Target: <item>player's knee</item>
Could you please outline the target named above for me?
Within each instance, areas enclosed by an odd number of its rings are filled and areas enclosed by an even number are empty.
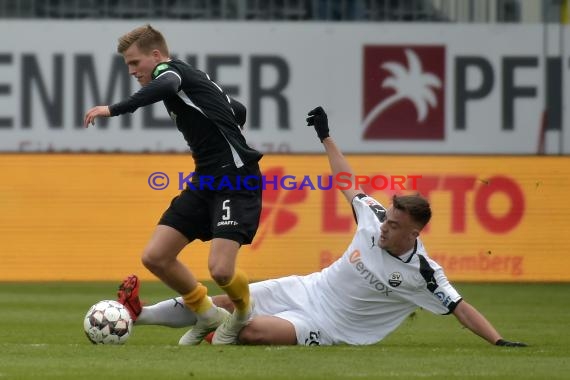
[[[144,266],[146,268],[152,272],[155,273],[153,272],[157,269],[157,265],[154,259],[150,256],[145,255],[143,254],[141,258],[142,263]]]
[[[152,250],[146,249],[141,256],[141,260],[144,266],[149,270],[154,273],[160,270],[165,267],[165,263],[163,259],[157,253]]]
[[[218,285],[222,286],[226,285],[231,282],[232,276],[227,274],[215,272],[211,272],[211,276],[212,278]]]
[[[209,268],[210,274],[212,278],[217,284],[222,286],[228,284],[232,280],[234,273],[234,268],[229,268],[225,266],[219,265],[210,265]]]

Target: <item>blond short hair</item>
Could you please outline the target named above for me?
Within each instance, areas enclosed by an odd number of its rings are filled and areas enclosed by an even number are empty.
[[[162,34],[157,30],[153,28],[149,23],[145,25],[137,28],[127,33],[118,39],[119,42],[117,48],[118,53],[122,54],[130,47],[134,44],[145,54],[149,53],[153,50],[157,50],[164,56],[168,57],[169,55],[168,47]]]

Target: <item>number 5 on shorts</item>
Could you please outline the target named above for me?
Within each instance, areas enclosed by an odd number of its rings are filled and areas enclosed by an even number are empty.
[[[229,204],[230,200],[228,199],[222,203],[222,208],[225,213],[226,214],[222,215],[222,220],[230,220],[230,208]]]

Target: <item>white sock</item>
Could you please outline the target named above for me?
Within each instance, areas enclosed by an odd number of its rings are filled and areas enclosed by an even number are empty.
[[[170,327],[188,327],[196,324],[196,315],[190,310],[185,307],[182,297],[178,297],[163,301],[162,301],[152,305],[143,307],[141,312],[136,321],[135,325],[158,325]]]

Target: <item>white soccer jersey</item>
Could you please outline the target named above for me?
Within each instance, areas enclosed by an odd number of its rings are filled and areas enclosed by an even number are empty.
[[[305,276],[294,276],[272,281],[275,285],[281,282],[286,294],[268,296],[274,298],[281,297],[282,304],[289,304],[289,309],[300,310],[302,317],[309,318],[313,329],[318,331],[304,332],[313,334],[318,338],[314,344],[372,344],[381,340],[392,331],[411,313],[419,306],[436,314],[446,314],[452,311],[461,298],[457,291],[451,286],[442,269],[437,263],[429,258],[420,239],[416,240],[414,252],[405,263],[379,247],[378,243],[381,233],[380,227],[387,211],[380,203],[368,196],[361,194],[353,198],[352,206],[359,225],[352,241],[341,258],[322,271]],[[309,340],[297,331],[299,344],[310,344]],[[284,319],[290,319],[297,328],[296,318],[289,318],[286,313]],[[255,297],[258,287],[252,284],[252,293]],[[260,307],[268,299],[259,299]],[[257,310],[261,314],[271,310]]]

